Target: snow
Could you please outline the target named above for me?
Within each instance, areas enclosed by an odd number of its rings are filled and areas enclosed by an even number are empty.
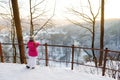
[[[44,68],[42,65],[42,67],[39,65],[37,65],[35,69],[27,69],[25,68],[25,64],[9,63],[0,63],[0,80],[116,80],[114,79],[102,76],[94,75],[86,73],[80,72],[81,71],[71,70],[66,68],[62,68],[48,67],[44,66]]]

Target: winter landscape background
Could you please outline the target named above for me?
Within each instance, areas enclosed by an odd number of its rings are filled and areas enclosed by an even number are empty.
[[[61,24],[61,25],[48,28],[39,32],[35,37],[35,40],[41,43],[42,44],[49,43],[47,44],[62,45],[70,46],[74,44],[75,46],[84,47],[91,47],[91,34],[87,31],[79,26],[78,26],[71,24],[67,25]],[[109,48],[107,49],[112,50],[119,51],[120,47],[120,26],[119,27],[120,23],[119,24],[120,19],[114,19],[110,20],[106,20],[105,27],[105,44],[104,42],[105,48]],[[71,62],[71,50],[70,48],[54,47],[49,47],[49,59],[61,61],[63,60],[66,61]],[[92,55],[91,51],[87,50],[79,49],[75,49],[75,62],[79,63],[82,65],[86,65],[89,63],[89,65],[94,65],[91,61],[90,64],[88,60]],[[14,60],[12,58],[13,54],[13,50],[12,45],[4,45],[4,44],[2,45],[3,53],[6,57],[5,58],[5,62],[10,63]],[[9,29],[9,27],[3,28],[1,28],[0,35],[0,42],[3,43],[11,43],[11,35]],[[93,68],[86,67],[83,68],[83,66],[80,67],[79,65],[74,65],[77,70],[79,71],[83,69],[84,71],[85,72],[92,74],[102,75],[101,70],[97,69],[97,70]],[[40,59],[45,59],[45,50],[44,46],[41,45],[38,49],[39,53],[38,65],[42,65],[43,66],[45,65],[45,61]],[[70,63],[66,63],[51,61],[49,61],[49,66],[58,67],[63,67],[70,68],[71,64]],[[25,24],[21,26],[23,26],[23,33],[24,43],[26,44],[29,39],[29,29],[25,26],[26,24]],[[95,48],[99,48],[99,30],[100,26],[98,25],[99,21],[96,25],[96,27]],[[120,63],[118,62],[114,62],[108,61],[108,66],[112,68],[110,69],[114,69],[118,70],[118,66]],[[112,74],[109,74],[109,71],[107,71],[107,76],[112,77]],[[95,53],[99,58],[99,51],[96,51]],[[27,48],[25,47],[26,57],[27,55]],[[19,50],[17,50],[17,55],[18,57],[19,55]],[[89,69],[87,70],[85,70],[85,68]],[[18,49],[17,45],[16,44],[17,49]],[[117,75],[113,76],[116,77],[116,76]],[[16,42],[17,44],[17,39]],[[19,63],[19,58],[18,61]],[[114,75],[114,72],[113,73]]]
[[[24,80],[37,80],[41,79],[46,80],[120,80],[120,13],[119,6],[120,0],[104,0],[98,0],[92,1],[94,0],[17,0],[4,0],[0,0],[0,61],[5,63],[0,63],[0,80],[19,80],[17,79]],[[29,39],[34,33],[38,33],[34,37],[36,41],[40,42],[41,44],[38,48],[39,55],[37,59],[37,67],[33,70],[25,68],[26,64],[19,64],[22,63],[27,63],[24,59],[24,52],[27,59],[28,51],[26,44]],[[102,57],[101,51],[98,49],[103,49],[99,46],[102,46],[102,42],[104,43],[104,58],[106,54],[108,56],[102,60],[103,59],[98,57],[101,55]],[[104,40],[100,42],[100,38],[104,36],[100,34],[102,31],[100,24],[103,24],[105,29]],[[101,67],[100,65],[100,61],[104,61]],[[93,45],[92,48],[95,48],[94,52],[91,48],[91,45]],[[95,39],[93,39],[94,33],[95,28]],[[97,59],[99,62],[99,66],[97,66]],[[23,43],[24,41],[24,45],[17,45]],[[66,46],[68,47],[61,47],[61,45]],[[48,59],[48,66],[46,64]],[[94,44],[92,44],[92,39]],[[106,76],[101,76],[104,74]],[[1,48],[2,44],[2,50]],[[104,11],[105,8],[105,13]],[[11,43],[16,43],[14,44]],[[60,45],[58,46],[55,45]],[[47,55],[48,52],[48,57]],[[94,55],[95,52],[95,57]]]
[[[74,44],[76,46],[81,47],[85,47],[90,48],[91,46],[91,33],[85,29],[79,26],[78,26],[71,24],[62,24],[62,23],[58,25],[55,25],[46,29],[39,31],[39,33],[35,36],[35,40],[41,43],[41,44],[45,44],[45,43],[49,44],[60,45],[70,46]],[[105,29],[104,44],[104,48],[108,48],[110,50],[119,51],[120,49],[120,19],[113,19],[109,20],[105,20]],[[4,27],[8,24],[2,23],[1,22],[0,37],[0,42],[3,43],[11,43],[11,36],[10,27]],[[100,44],[100,28],[99,23],[98,21],[96,25],[95,38],[95,48],[98,48],[99,50]],[[27,42],[29,39],[29,27],[27,27],[28,25],[24,23],[23,25],[22,23],[23,29],[23,33],[24,43],[28,43]],[[10,45],[3,45],[3,51],[5,55],[13,55],[7,52],[12,51],[12,46]],[[57,49],[57,48],[53,50],[53,48],[51,48],[51,53],[62,53],[66,51],[61,48],[62,49]],[[92,56],[92,53],[89,51],[88,50],[86,54],[90,57]],[[41,54],[44,50],[42,48],[44,47],[40,47],[39,50]],[[99,51],[96,51],[96,54],[99,58]],[[17,39],[15,39],[16,44],[17,43]],[[80,51],[81,50],[77,51],[75,51],[79,53]],[[28,50],[25,47],[26,51]],[[59,52],[54,52],[57,51]]]

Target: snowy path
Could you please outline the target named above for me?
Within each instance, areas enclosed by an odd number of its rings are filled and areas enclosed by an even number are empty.
[[[31,69],[26,69],[24,64],[20,64],[4,63],[0,63],[0,80],[115,80],[113,79],[112,79],[100,76],[90,75],[92,74],[81,73],[77,71],[73,71],[68,69],[55,68],[49,67],[41,67],[37,66],[36,69],[30,70]]]

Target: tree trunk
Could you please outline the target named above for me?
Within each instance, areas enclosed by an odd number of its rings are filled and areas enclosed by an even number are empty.
[[[15,25],[16,26],[16,30],[18,42],[20,55],[20,59],[21,63],[26,63],[25,54],[23,53],[25,53],[24,49],[24,45],[23,40],[22,31],[20,22],[19,11],[18,4],[17,0],[11,0],[12,4],[13,12]]]
[[[102,51],[104,48],[104,0],[101,0],[101,28],[100,33],[101,31],[100,36],[100,47],[101,51],[100,52],[99,62],[99,66],[103,65],[102,64],[103,58],[103,51]]]
[[[16,63],[16,57],[17,53],[15,43],[15,35],[16,37],[15,33],[16,31],[15,30],[14,21],[13,23],[13,18],[12,18],[11,22],[12,26],[11,24],[12,28],[11,29],[11,38],[12,42],[13,54],[13,63]]]
[[[94,52],[94,48],[95,38],[95,18],[93,21],[93,27],[92,40],[92,47],[91,45],[92,49],[93,59],[95,63],[96,68],[97,66],[97,59]]]
[[[30,36],[33,36],[34,34],[34,28],[33,23],[33,19],[32,14],[33,16],[32,11],[31,0],[29,1],[30,9]]]
[[[10,7],[10,2],[9,0],[9,4],[11,15],[12,19],[11,20],[11,38],[13,51],[13,63],[16,63],[16,58],[17,52],[16,47],[14,41],[15,43],[15,38],[16,34],[14,33],[16,33],[14,20],[12,9],[11,5]]]

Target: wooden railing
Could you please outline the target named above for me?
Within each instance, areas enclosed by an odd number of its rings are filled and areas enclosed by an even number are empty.
[[[2,50],[2,46],[0,42],[0,54],[1,62],[5,62],[4,61]]]
[[[74,68],[74,64],[77,64],[82,65],[79,63],[74,61],[74,52],[75,48],[84,49],[88,50],[92,50],[103,51],[104,53],[104,57],[103,66],[100,66],[96,68],[101,68],[102,70],[102,76],[104,76],[107,69],[110,70],[115,71],[120,73],[120,70],[118,70],[106,68],[106,61],[108,60],[107,57],[110,51],[111,52],[116,54],[120,54],[120,51],[116,51],[108,50],[108,48],[107,48],[103,50],[99,49],[95,49],[94,47],[94,49],[92,48],[78,47],[74,45],[70,46],[58,45],[50,45],[46,43],[45,44],[41,44],[41,46],[45,47],[45,59],[41,59],[44,60],[45,60],[45,65],[48,66],[49,62],[49,61],[53,61],[60,62],[61,61],[49,59],[49,58],[48,54],[49,56],[48,47],[61,47],[65,48],[63,47],[70,48],[71,48],[71,53],[72,57],[71,58],[71,62],[63,61],[61,62],[72,63],[71,64],[71,70],[75,69]],[[4,62],[4,57],[2,51],[2,45],[11,45],[11,43],[0,43],[0,54],[1,62]],[[95,66],[88,65],[84,65],[84,66],[95,67]],[[16,42],[15,45],[18,45]]]

